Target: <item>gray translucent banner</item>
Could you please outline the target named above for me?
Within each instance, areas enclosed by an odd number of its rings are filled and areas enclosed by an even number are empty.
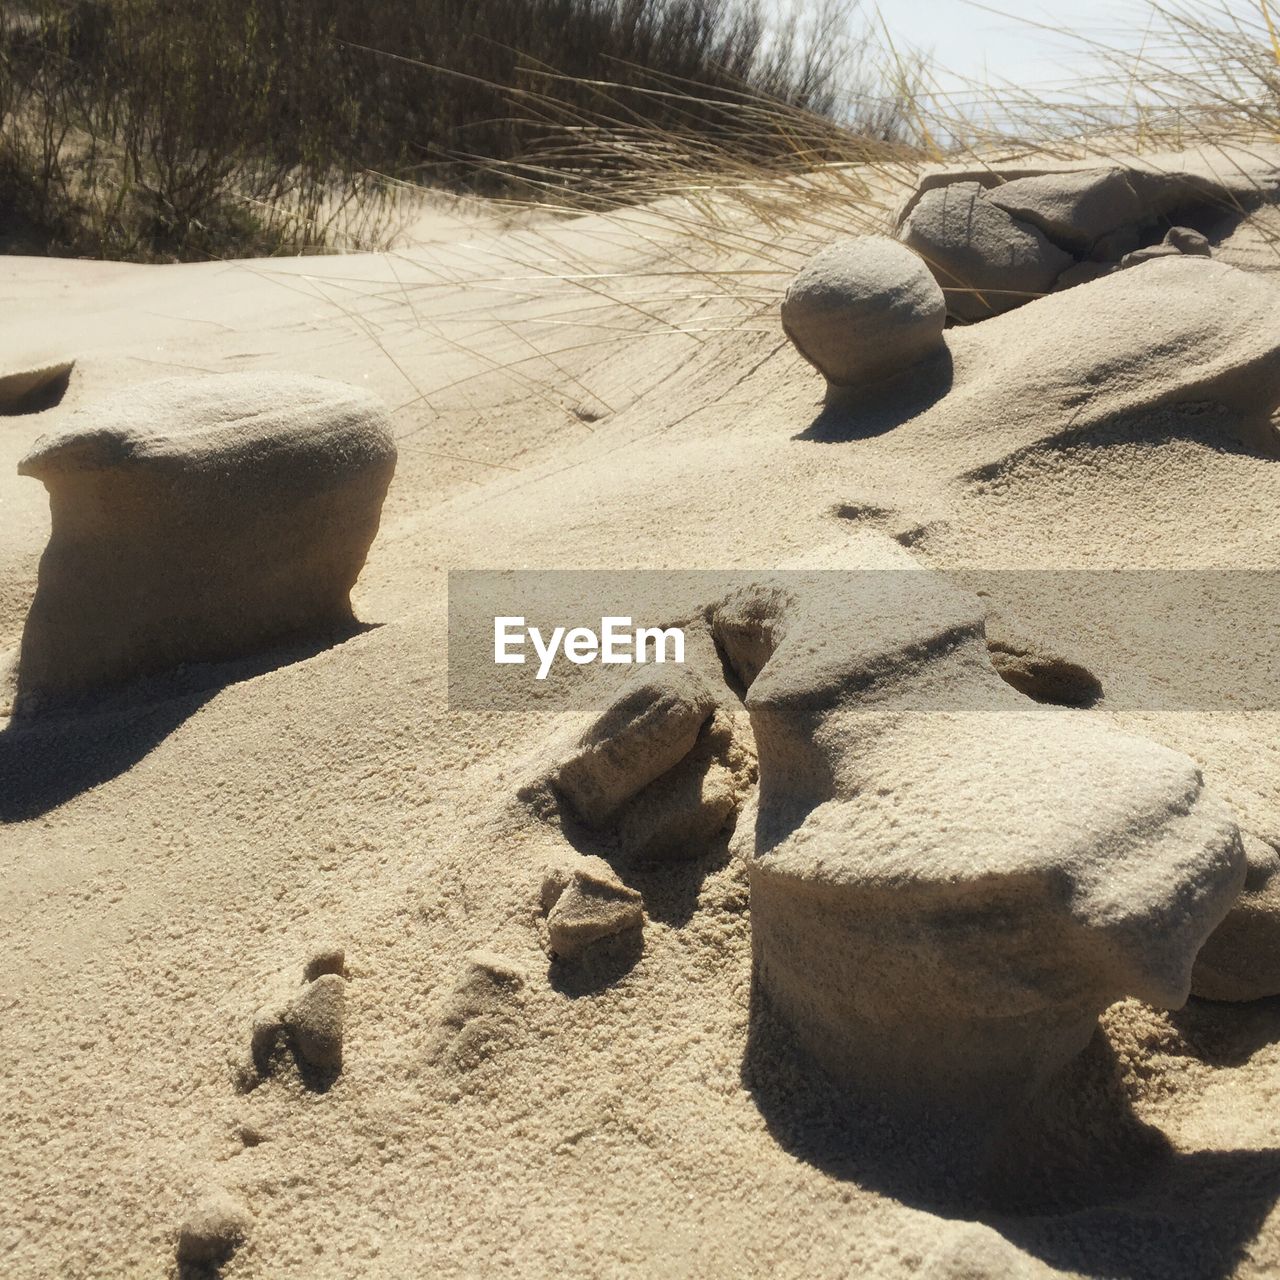
[[[601,706],[641,673],[684,664],[717,674],[744,690],[761,663],[825,663],[832,685],[879,704],[884,689],[894,690],[894,705],[934,711],[1009,709],[1008,699],[992,701],[982,668],[988,661],[1008,684],[1038,700],[1125,710],[1247,712],[1280,706],[1280,573],[1248,570],[1102,571],[886,569],[839,571],[455,571],[449,574],[449,705],[454,710],[562,710]],[[967,654],[967,675],[936,676],[944,654]],[[734,648],[760,652],[749,672],[725,647]]]

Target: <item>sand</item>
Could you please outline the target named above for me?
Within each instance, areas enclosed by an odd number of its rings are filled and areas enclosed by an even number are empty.
[[[1280,568],[1280,467],[1234,411],[1143,401],[1142,383],[1082,424],[1041,362],[1030,373],[1037,400],[1018,394],[1029,323],[1039,303],[958,334],[948,394],[862,405],[861,430],[823,408],[823,382],[788,344],[775,320],[787,270],[750,280],[759,305],[738,303],[708,271],[751,264],[689,245],[644,214],[457,235],[387,256],[155,267],[12,258],[0,260],[2,372],[76,361],[59,403],[0,421],[0,649],[17,646],[49,527],[45,491],[15,468],[35,440],[99,397],[185,372],[280,371],[331,377],[377,393],[390,408],[400,461],[353,605],[369,629],[342,643],[183,669],[74,713],[0,732],[0,1004],[7,1028],[0,1077],[0,1270],[11,1277],[209,1274],[203,1260],[176,1261],[179,1239],[235,1244],[219,1274],[232,1277],[447,1276],[1266,1276],[1280,1268],[1280,1000],[1157,1012],[1131,999],[1115,1005],[1003,1181],[978,1203],[961,1161],[946,1166],[854,1110],[751,995],[750,802],[731,839],[701,857],[626,873],[645,903],[641,940],[569,971],[548,958],[540,895],[563,842],[515,799],[554,734],[580,732],[592,718],[446,709],[446,572],[459,568],[858,568],[903,547],[926,568]],[[1160,711],[1105,700],[1081,714],[1187,753],[1251,832],[1280,839],[1280,712]],[[341,987],[341,1072],[317,1079],[288,1061],[258,1080],[245,1076],[257,1014],[298,1000],[309,964],[341,947],[345,976],[314,969],[310,981]],[[1163,661],[1219,669],[1225,655],[1203,645],[1170,659],[1119,638],[1087,598],[1040,600],[1040,625],[1118,690],[1139,687]],[[1196,392],[1196,379],[1155,351],[1151,377]],[[1268,339],[1236,311],[1223,319],[1255,353]],[[1237,256],[1255,272],[1272,264],[1255,237]],[[1270,645],[1274,623],[1262,617],[1243,646]],[[795,261],[831,232],[798,237]],[[1144,369],[1139,334],[1125,367]]]

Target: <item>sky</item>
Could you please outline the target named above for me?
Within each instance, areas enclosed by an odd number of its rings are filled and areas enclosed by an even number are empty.
[[[941,115],[963,114],[996,125],[1017,125],[1019,93],[1008,93],[1007,85],[1027,92],[1043,115],[1043,104],[1092,102],[1117,107],[1131,99],[1155,104],[1167,87],[1198,83],[1208,70],[1188,55],[1155,8],[1178,9],[1219,28],[1230,19],[1244,21],[1252,41],[1267,39],[1261,17],[1263,0],[1059,0],[979,0],[863,0],[862,13],[886,28],[900,55],[907,48],[932,55],[936,88],[947,97]],[[1096,47],[1134,56],[1122,67],[1105,68]],[[1152,87],[1139,88],[1129,79],[1144,54],[1141,78]],[[1280,0],[1268,0],[1273,18],[1280,24]],[[988,94],[974,88],[974,81],[1005,90]],[[1086,87],[1089,77],[1105,77],[1111,84]],[[809,6],[822,0],[803,0]]]
[[[1054,7],[1029,0],[990,0],[990,7],[1018,17],[991,12],[960,0],[881,0],[877,8],[894,41],[935,54],[936,64],[957,79],[1008,80],[1026,87],[1049,88],[1078,74],[1088,59],[1077,40],[1032,26],[1036,21],[1057,29],[1062,25],[1064,12],[1069,12],[1071,31],[1117,48],[1140,43],[1144,12],[1141,4],[1126,4],[1126,0],[1077,0]]]

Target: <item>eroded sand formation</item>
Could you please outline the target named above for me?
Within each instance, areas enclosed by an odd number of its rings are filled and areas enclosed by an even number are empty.
[[[18,706],[26,709],[185,663],[233,658],[286,639],[336,633],[353,623],[349,594],[366,559],[397,456],[383,409],[373,397],[332,381],[281,374],[219,376],[161,381],[79,410],[60,432],[41,438],[19,464],[19,473],[42,481],[49,492],[53,527],[24,631],[17,671]]]
[[[1244,881],[1245,855],[1227,807],[1208,794],[1192,760],[1091,722],[1077,713],[1029,703],[1000,678],[989,660],[980,606],[924,573],[877,578],[836,591],[814,587],[809,598],[764,589],[721,605],[729,657],[737,668],[735,636],[761,624],[772,652],[746,692],[760,760],[761,791],[751,872],[753,949],[762,990],[831,1075],[864,1095],[957,1116],[1011,1115],[1089,1042],[1102,1009],[1128,995],[1168,1009],[1185,1003],[1197,951],[1230,908]]]
[[[984,169],[940,165],[929,169],[898,215],[898,233],[902,242],[920,254],[944,290],[950,316],[970,323],[1021,306],[1056,289],[1069,288],[1162,255],[1211,256],[1211,238],[1222,238],[1238,225],[1243,213],[1275,195],[1276,181],[1272,159],[1246,154],[1215,166],[1184,159],[1180,166],[1159,155],[1129,164],[1050,168],[994,166]]]
[[[815,256],[791,283],[780,309],[783,328],[802,354],[835,386],[853,386],[898,372],[941,350],[947,307],[942,291],[920,258],[888,238],[869,236],[842,241]]]

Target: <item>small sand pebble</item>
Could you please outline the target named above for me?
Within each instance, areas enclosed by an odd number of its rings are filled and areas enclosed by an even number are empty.
[[[242,1202],[225,1190],[217,1190],[203,1197],[190,1212],[180,1227],[176,1252],[179,1262],[197,1264],[217,1263],[226,1260],[246,1238],[253,1224],[253,1216]]]
[[[320,1071],[337,1072],[342,1066],[343,1035],[345,1014],[345,979],[333,973],[324,973],[311,982],[291,1004],[285,1014],[284,1023],[291,1034],[299,1057],[308,1065]]]
[[[440,1028],[431,1050],[431,1058],[452,1070],[469,1071],[514,1045],[519,1033],[519,1011],[524,999],[526,975],[514,962],[499,954],[483,950],[467,953],[460,976],[441,1011]]]
[[[599,859],[589,858],[572,867],[557,866],[548,870],[542,886],[542,901],[547,920],[549,946],[554,956],[569,959],[576,957],[594,942],[643,927],[642,896],[618,880],[608,865]]]

